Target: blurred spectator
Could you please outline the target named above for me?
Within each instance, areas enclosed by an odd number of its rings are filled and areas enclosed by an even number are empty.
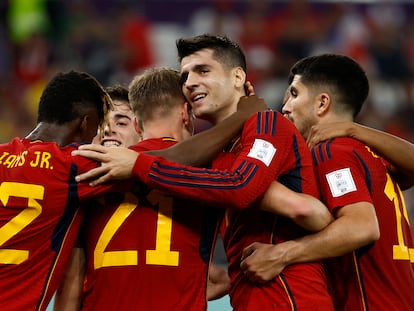
[[[76,1],[67,6],[68,14],[68,20],[66,28],[66,33],[59,45],[60,48],[57,54],[59,58],[58,62],[66,69],[74,69],[87,71],[96,77],[102,84],[106,84],[115,69],[118,65],[115,60],[114,55],[115,38],[117,38],[117,28],[114,19],[101,14],[90,2],[84,1]]]
[[[39,33],[44,34],[48,32],[50,24],[50,22],[47,10],[47,0],[9,0],[9,5],[7,15],[10,34],[10,39],[15,43],[20,43],[26,41],[34,33]]]
[[[329,6],[324,13],[324,19],[325,21],[321,27],[323,28],[324,37],[319,41],[312,52],[314,54],[330,51],[347,55],[351,57],[364,67],[367,72],[370,72],[370,58],[367,46],[368,38],[370,34],[366,26],[365,15],[363,11],[358,6],[353,3],[335,3],[327,5]]]
[[[325,20],[314,7],[306,0],[289,0],[285,5],[275,12],[272,18],[272,27],[275,31],[273,41],[276,52],[278,75],[287,76],[290,68],[295,62],[301,58],[308,56],[312,50],[312,45],[324,31],[321,22]]]
[[[235,4],[236,0],[212,0],[212,4],[205,5],[196,11],[190,18],[189,26],[191,31],[186,35],[191,36],[206,33],[217,35],[224,34],[233,40],[238,41],[241,30],[240,19],[240,15],[235,10]]]
[[[151,24],[146,19],[137,8],[134,10],[127,5],[120,4],[117,8],[116,18],[119,23],[118,44],[117,51],[123,56],[117,61],[120,61],[120,66],[128,73],[132,75],[153,65],[154,61],[153,57],[154,53],[150,39]]]
[[[412,78],[413,74],[409,64],[404,44],[404,28],[406,24],[407,17],[403,8],[393,3],[387,1],[374,4],[368,8],[368,23],[371,34],[369,44],[370,53],[376,66],[378,77],[390,83],[402,83],[404,94],[404,98],[400,101],[395,101],[394,104],[399,106],[408,104],[410,106],[414,105],[412,88],[413,80]]]
[[[270,79],[273,75],[275,70],[275,62],[274,39],[275,29],[272,24],[271,15],[272,12],[269,0],[247,0],[247,6],[241,18],[241,29],[239,41],[245,53],[248,66],[247,67],[248,80],[252,82],[255,86],[259,87],[266,79]]]
[[[14,66],[17,77],[21,80],[28,83],[35,82],[43,77],[45,74],[49,65],[50,53],[47,37],[41,33],[33,32],[31,35],[17,45],[15,51],[15,62]]]
[[[9,37],[13,45],[12,49],[14,56],[14,69],[17,76],[21,80],[29,83],[42,77],[46,70],[48,64],[49,52],[48,42],[46,37],[50,28],[50,22],[46,4],[46,0],[34,0],[30,1],[24,0],[10,0],[7,14]]]

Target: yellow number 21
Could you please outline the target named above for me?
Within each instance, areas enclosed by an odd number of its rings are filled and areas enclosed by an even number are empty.
[[[94,265],[95,269],[112,266],[129,266],[138,264],[138,250],[126,250],[108,251],[107,248],[112,238],[127,218],[137,207],[138,203],[138,199],[133,195],[128,193],[125,202],[119,205],[106,224],[99,238],[94,251]],[[146,264],[155,265],[178,266],[179,260],[179,252],[175,251],[171,251],[172,215],[173,205],[173,199],[160,192],[153,189],[147,197],[148,201],[154,206],[158,205],[158,209],[155,249],[146,251]]]

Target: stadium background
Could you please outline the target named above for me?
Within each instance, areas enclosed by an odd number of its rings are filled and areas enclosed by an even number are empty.
[[[357,60],[365,68],[371,83],[370,96],[358,120],[366,125],[392,133],[414,142],[414,1],[357,0],[345,1],[323,0],[316,1],[296,0],[63,0],[0,0],[0,143],[5,142],[16,136],[23,136],[30,131],[36,122],[36,110],[40,94],[45,84],[56,71],[75,69],[90,72],[105,86],[120,83],[127,86],[132,77],[150,66],[177,66],[175,43],[176,38],[203,33],[224,33],[241,44],[246,53],[248,66],[248,79],[252,81],[258,94],[264,97],[269,107],[279,110],[282,97],[287,84],[288,69],[299,58],[316,53],[331,52],[347,54]],[[405,191],[410,217],[414,220],[414,190]],[[211,304],[209,310],[230,310],[227,297]],[[225,260],[219,246],[216,262],[225,265]],[[197,130],[209,127],[208,123],[198,121]]]

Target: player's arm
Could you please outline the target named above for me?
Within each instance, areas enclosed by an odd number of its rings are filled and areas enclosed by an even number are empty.
[[[240,97],[238,105],[238,110],[222,122],[209,129],[191,137],[169,148],[155,151],[149,151],[148,154],[157,155],[178,163],[194,166],[203,166],[214,158],[214,156],[224,148],[228,142],[240,132],[245,121],[254,113],[265,110],[266,106],[264,100],[254,95]]]
[[[282,272],[286,266],[293,264],[313,261],[340,256],[369,244],[377,240],[380,234],[379,227],[374,207],[371,203],[365,202],[359,202],[344,206],[338,209],[335,220],[324,229],[316,233],[310,234],[301,238],[274,245],[272,244],[254,243],[245,248],[243,252],[243,259],[241,263],[241,267],[245,274],[251,281],[263,283],[273,278]]]
[[[302,193],[298,193],[290,189],[278,182],[273,182],[265,193],[261,202],[260,209],[277,214],[289,218],[302,227],[310,231],[318,231],[323,229],[333,220],[333,216],[326,206],[319,200],[313,196]]]
[[[156,151],[149,151],[148,154],[162,156],[168,160],[183,164],[197,166],[206,163],[212,159],[216,154],[222,150],[229,140],[238,134],[243,125],[244,121],[255,112],[266,109],[264,101],[254,95],[241,97],[238,106],[238,111],[234,113],[224,121],[211,128],[177,144],[169,148]],[[92,180],[90,185],[98,185],[113,179],[123,179],[130,178],[132,174],[132,170],[139,154],[135,151],[120,147],[115,150],[94,144],[87,144],[80,147],[71,154],[75,156],[78,155],[106,164],[93,169],[77,177],[77,181]]]
[[[312,146],[319,142],[333,137],[346,136],[354,138],[363,142],[374,149],[379,155],[385,159],[392,165],[390,171],[393,175],[403,190],[407,189],[414,184],[414,155],[414,145],[408,141],[391,134],[368,127],[359,124],[354,122],[339,122],[322,125],[318,125],[313,127],[307,141],[308,145]]]
[[[207,296],[208,300],[213,300],[218,299],[222,297],[227,294],[230,288],[230,279],[226,270],[215,264],[211,264],[209,270],[209,277],[207,287]]]
[[[267,188],[284,169],[284,165],[291,154],[294,134],[290,130],[280,131],[275,129],[285,125],[293,128],[292,124],[279,113],[272,111],[264,111],[253,116],[245,124],[242,135],[243,144],[241,149],[234,161],[232,161],[228,169],[223,170],[191,167],[174,163],[163,158],[145,154],[135,154],[130,157],[127,164],[126,158],[121,155],[126,151],[119,148],[106,148],[94,145],[80,146],[91,150],[77,150],[76,153],[104,163],[103,166],[76,177],[78,182],[90,178],[96,178],[96,171],[102,171],[104,175],[90,183],[96,185],[112,179],[132,177],[130,168],[124,168],[131,165],[130,161],[136,160],[133,169],[133,174],[148,186],[189,199],[202,200],[208,205],[240,209],[246,208],[252,203],[262,196]],[[274,155],[278,149],[278,156]]]
[[[53,311],[77,311],[81,309],[81,301],[86,262],[85,261],[84,249],[75,247],[72,252],[70,260],[66,268],[64,275],[56,292],[55,297]]]

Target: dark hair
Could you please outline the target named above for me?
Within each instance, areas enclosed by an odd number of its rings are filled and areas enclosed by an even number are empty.
[[[82,108],[86,106],[95,107],[100,119],[103,119],[111,105],[111,101],[108,95],[99,82],[93,76],[84,72],[70,71],[57,73],[47,84],[41,96],[38,111],[38,122],[44,122],[62,124],[69,122],[79,117],[82,112]]]
[[[180,73],[176,70],[171,68],[161,67],[146,70],[144,73],[135,77],[129,86],[129,98],[132,109],[140,121],[145,121],[149,119],[153,119],[156,114],[168,113],[171,107],[184,103],[185,98],[182,92]]]
[[[180,63],[183,58],[203,49],[209,49],[213,50],[213,57],[223,65],[228,68],[241,67],[247,73],[247,68],[245,56],[239,45],[225,36],[215,36],[207,34],[186,38],[177,39],[176,44],[178,52],[178,56]]]
[[[129,102],[128,93],[128,88],[125,87],[121,85],[113,85],[115,86],[110,86],[105,88],[106,92],[107,92],[111,99],[111,100],[115,100]]]
[[[336,98],[335,109],[342,109],[342,111],[348,111],[352,113],[353,117],[356,117],[360,111],[362,106],[368,95],[369,91],[369,83],[366,74],[359,64],[351,58],[343,55],[333,54],[321,54],[323,55],[312,56],[301,59],[291,68],[289,79],[289,85],[292,82],[294,75],[300,75],[302,84],[315,86],[322,85],[334,88]]]

